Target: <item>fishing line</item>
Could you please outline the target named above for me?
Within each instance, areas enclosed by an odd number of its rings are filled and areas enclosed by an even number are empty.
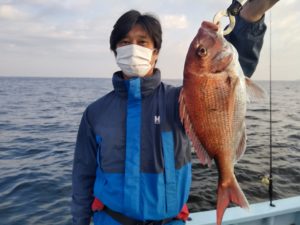
[[[270,160],[269,183],[269,194],[270,206],[274,207],[276,206],[272,203],[273,199],[273,175],[272,164],[273,160],[272,141],[272,14],[270,9],[269,14],[269,30],[270,28],[269,37],[269,51],[270,49],[269,56],[269,100],[270,124],[270,158],[269,156]]]

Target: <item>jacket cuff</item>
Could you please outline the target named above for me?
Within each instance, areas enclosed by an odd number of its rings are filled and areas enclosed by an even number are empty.
[[[249,37],[252,36],[255,38],[258,36],[264,35],[266,28],[265,21],[264,23],[265,17],[265,15],[259,20],[255,22],[250,22],[246,20],[239,15],[237,15],[236,18],[235,32],[238,33],[243,33],[248,35]]]

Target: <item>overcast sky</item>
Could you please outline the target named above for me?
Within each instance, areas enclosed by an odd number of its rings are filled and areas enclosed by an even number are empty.
[[[111,77],[112,73],[118,69],[113,55],[109,48],[109,36],[115,22],[121,14],[130,9],[134,9],[155,14],[161,21],[163,29],[163,42],[158,64],[164,79],[182,79],[183,64],[188,47],[203,20],[211,20],[217,11],[227,8],[232,0],[153,0],[149,1],[139,0],[17,0],[0,0],[0,76],[34,76],[47,77],[51,76],[60,77]],[[282,0],[272,9],[272,69],[273,79],[282,80],[294,80],[299,79],[300,27],[300,1],[292,0]],[[266,81],[269,77],[269,34],[267,32],[259,66],[253,78]],[[266,17],[266,23],[269,24],[269,13]]]

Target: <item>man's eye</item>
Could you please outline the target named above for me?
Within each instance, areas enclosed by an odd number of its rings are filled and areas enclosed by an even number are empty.
[[[130,43],[130,42],[126,40],[122,40],[119,42],[119,45],[125,46],[123,45],[129,45]]]
[[[139,45],[144,46],[145,46],[149,43],[148,42],[144,40],[140,40],[142,41],[139,41]]]

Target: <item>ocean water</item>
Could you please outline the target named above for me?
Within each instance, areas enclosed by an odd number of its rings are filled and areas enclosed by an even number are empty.
[[[70,206],[71,194],[71,173],[74,149],[77,132],[82,113],[87,105],[112,89],[111,79],[57,78],[8,78],[0,77],[0,218],[1,224],[24,225],[43,224],[60,225],[71,224]],[[274,199],[279,199],[299,195],[300,191],[300,92],[300,81],[273,81],[272,103],[273,130],[272,134]],[[245,155],[235,167],[236,176],[250,203],[268,201],[268,187],[261,183],[261,178],[269,173],[269,149],[270,138],[269,105],[268,101],[252,102],[248,106],[247,119],[248,146]],[[192,212],[211,209],[215,208],[217,177],[217,171],[214,165],[210,168],[201,166],[194,156],[193,161],[193,181],[188,205]],[[180,86],[181,80],[165,82]],[[258,82],[268,91],[268,82]]]

